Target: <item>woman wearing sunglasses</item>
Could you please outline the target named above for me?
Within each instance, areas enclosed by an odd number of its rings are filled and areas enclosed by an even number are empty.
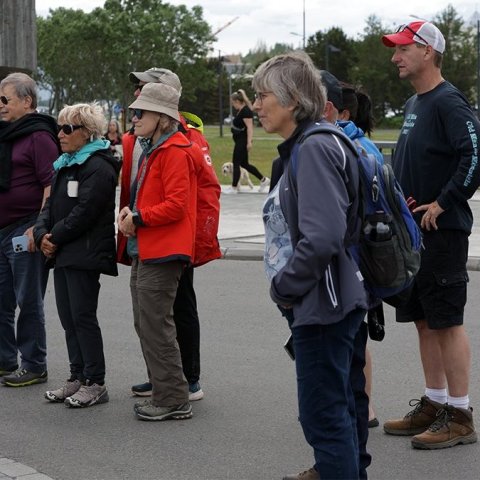
[[[50,265],[54,267],[54,282],[57,307],[61,323],[65,331],[70,367],[70,377],[61,388],[45,392],[45,398],[52,402],[61,402],[70,407],[86,407],[107,402],[108,394],[105,384],[105,365],[102,336],[96,314],[100,285],[99,280],[100,274],[117,275],[115,244],[115,190],[121,164],[111,154],[108,141],[101,138],[107,122],[100,106],[96,104],[77,104],[63,108],[59,114],[58,137],[63,154],[53,163],[55,172],[50,196],[38,218],[34,231],[35,242],[47,258]]]
[[[132,296],[134,321],[141,345],[152,389],[151,399],[135,404],[134,411],[140,420],[151,420],[183,419],[192,417],[188,384],[183,374],[180,353],[176,338],[176,330],[172,312],[179,279],[185,267],[192,262],[195,235],[197,186],[194,164],[203,161],[203,154],[199,146],[189,141],[178,129],[180,118],[178,111],[179,92],[169,85],[158,83],[149,83],[144,85],[137,99],[132,103],[134,132],[137,137],[141,137],[143,152],[139,160],[138,171],[130,190],[130,204],[120,211],[118,221],[120,232],[128,237],[127,252],[132,260],[130,288]]]

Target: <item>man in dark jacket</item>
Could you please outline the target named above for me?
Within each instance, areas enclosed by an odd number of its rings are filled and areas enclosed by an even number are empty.
[[[45,322],[43,304],[48,275],[41,252],[37,251],[33,242],[32,229],[37,216],[49,193],[53,170],[52,165],[59,153],[56,137],[56,122],[49,116],[36,113],[37,99],[35,82],[25,73],[12,73],[0,82],[0,191],[0,376],[4,385],[20,387],[47,381]],[[19,310],[15,335],[15,312],[17,305]],[[19,351],[21,360],[19,369],[18,355]]]
[[[480,171],[478,163],[478,140],[480,136],[480,124],[474,115],[464,95],[442,77],[441,68],[446,41],[439,29],[429,22],[416,21],[398,28],[396,33],[383,36],[382,41],[388,47],[396,48],[391,61],[398,67],[400,79],[409,80],[417,93],[407,101],[404,120],[393,161],[394,172],[401,185],[406,197],[412,197],[418,206],[413,210],[423,233],[423,245],[421,267],[416,279],[412,296],[407,306],[397,310],[397,322],[414,322],[418,330],[420,350],[426,386],[425,394],[412,411],[403,418],[387,421],[384,425],[385,432],[394,435],[413,435],[412,444],[413,448],[436,449],[476,442],[477,438],[468,395],[470,363],[470,346],[463,322],[468,277],[466,269],[468,254],[468,237],[471,232],[473,218],[468,201],[480,184]]]

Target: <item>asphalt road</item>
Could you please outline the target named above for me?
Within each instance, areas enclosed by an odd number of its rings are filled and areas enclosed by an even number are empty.
[[[312,466],[312,453],[304,439],[297,418],[294,365],[281,348],[289,330],[268,297],[262,262],[221,260],[197,269],[196,284],[202,328],[202,385],[206,398],[193,404],[194,416],[192,420],[148,423],[136,420],[132,408],[135,400],[129,395],[130,385],[145,380],[145,372],[138,342],[132,324],[128,284],[129,270],[123,267],[118,278],[103,277],[99,311],[105,345],[110,403],[81,410],[68,409],[61,404],[49,404],[43,398],[43,391],[61,384],[68,374],[66,349],[54,302],[53,281],[49,285],[46,300],[48,318],[49,384],[19,389],[0,387],[0,455],[22,462],[57,480],[113,480],[128,479],[151,480],[236,480],[279,479],[286,473],[299,471]],[[437,451],[418,451],[411,448],[408,438],[387,436],[378,428],[370,430],[369,449],[374,458],[369,473],[371,480],[455,480],[471,480],[480,478],[480,443]],[[383,343],[370,342],[374,360],[374,403],[380,421],[407,413],[409,399],[421,397],[423,391],[416,337],[413,326],[395,324],[390,309],[387,313],[387,333]],[[473,353],[471,397],[473,408],[480,404],[478,347],[480,343],[479,304],[480,273],[471,271],[470,296],[466,317]]]

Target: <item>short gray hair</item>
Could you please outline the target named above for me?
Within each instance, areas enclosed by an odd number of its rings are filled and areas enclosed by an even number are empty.
[[[284,107],[295,105],[293,113],[296,123],[306,120],[317,121],[323,116],[326,102],[326,90],[322,83],[320,74],[307,54],[302,51],[296,51],[275,56],[260,65],[253,76],[252,85],[255,91],[272,92],[277,98],[280,104]]]
[[[66,124],[79,125],[83,126],[94,139],[101,138],[105,132],[107,121],[102,107],[98,103],[94,102],[89,104],[83,103],[75,104],[70,106],[66,105],[59,113],[58,118],[58,124]]]
[[[31,106],[33,110],[37,108],[37,86],[35,81],[28,75],[24,73],[20,72],[15,72],[6,76],[0,83],[0,89],[7,85],[11,85],[15,90],[16,95],[21,99],[28,97],[32,98],[32,102]]]

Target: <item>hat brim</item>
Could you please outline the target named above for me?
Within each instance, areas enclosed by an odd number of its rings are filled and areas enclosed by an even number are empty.
[[[129,109],[138,109],[166,114],[167,115],[180,122],[180,116],[179,111],[162,105],[157,105],[138,97],[133,103],[129,105]]]
[[[129,75],[129,79],[131,83],[136,83],[139,81],[147,83],[153,82],[157,81],[156,77],[155,77],[151,75],[146,72],[131,72]]]
[[[397,45],[407,45],[412,44],[417,42],[413,38],[400,32],[401,33],[396,33],[382,36],[382,40],[383,44],[388,47],[394,47]]]

